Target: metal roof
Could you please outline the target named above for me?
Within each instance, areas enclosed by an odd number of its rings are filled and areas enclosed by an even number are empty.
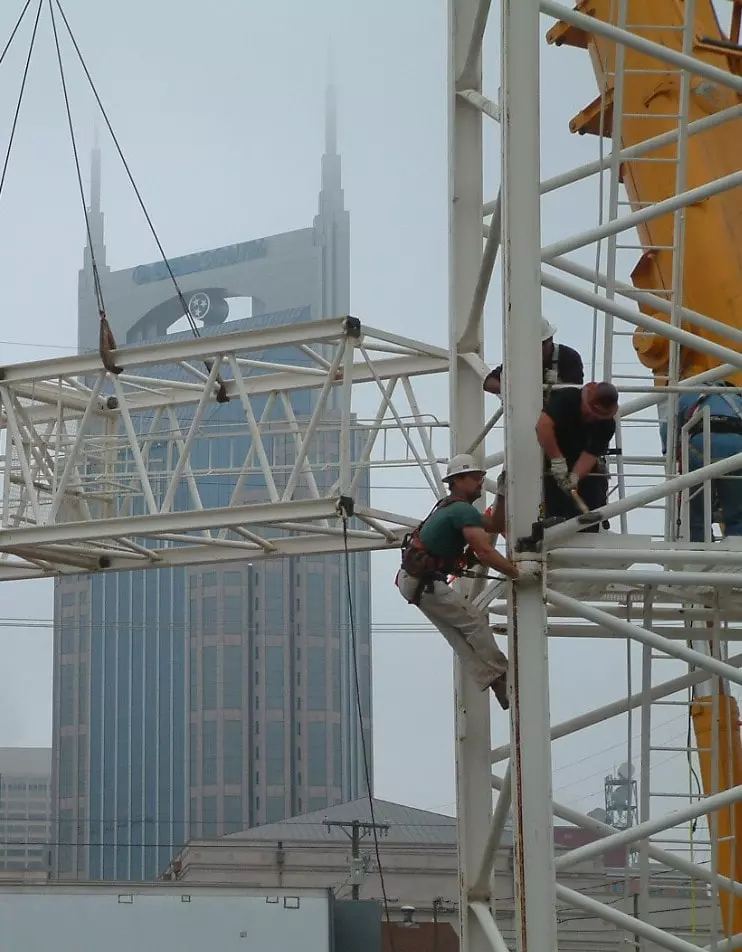
[[[371,810],[367,797],[321,810],[291,818],[281,822],[254,827],[223,837],[222,840],[263,841],[336,841],[347,842],[347,836],[341,828],[324,826],[324,820],[353,822],[351,821],[371,822]],[[373,799],[374,818],[377,823],[389,824],[389,831],[383,834],[382,841],[386,844],[400,844],[425,846],[440,845],[456,847],[456,818],[378,799]]]

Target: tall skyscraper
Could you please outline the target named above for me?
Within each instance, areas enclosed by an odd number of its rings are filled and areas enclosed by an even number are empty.
[[[57,581],[55,599],[53,804],[59,842],[71,847],[55,851],[55,873],[62,878],[154,879],[189,836],[215,836],[355,798],[366,792],[357,715],[343,556],[313,556],[287,560],[65,577]],[[349,217],[343,202],[333,94],[329,91],[326,112],[327,137],[318,212],[313,227],[190,255],[170,261],[193,316],[203,321],[202,334],[301,322],[349,313]],[[164,338],[183,312],[163,264],[150,264],[114,273],[106,263],[100,195],[100,156],[93,160],[90,218],[93,247],[87,247],[80,282],[78,345],[82,351],[97,348],[98,320],[92,277],[92,254],[99,268],[109,321],[119,344]],[[241,403],[211,405],[190,459],[203,505],[229,505],[250,441]],[[354,554],[352,572],[364,730],[371,751],[370,591],[368,554]],[[334,484],[339,462],[339,410],[330,400],[315,439],[320,492]],[[283,414],[271,414],[263,439],[279,492],[295,458],[295,439]],[[174,436],[170,423],[149,451],[149,473],[166,472]],[[262,476],[253,471],[240,485],[240,502],[258,502],[268,498]],[[298,421],[307,420],[316,404],[315,391],[293,393],[290,406]],[[252,298],[252,317],[226,323],[231,299]],[[297,363],[296,354],[274,350],[263,355],[267,361]],[[354,430],[352,457],[360,456],[362,434]],[[190,411],[178,410],[180,427],[190,425]],[[252,402],[258,419],[265,409],[264,399]],[[368,498],[368,482],[360,483],[358,500]]]

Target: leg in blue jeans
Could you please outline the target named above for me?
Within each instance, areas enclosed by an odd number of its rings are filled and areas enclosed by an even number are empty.
[[[712,482],[712,490],[717,498],[723,524],[725,536],[742,536],[742,469],[726,475],[733,478],[720,477]],[[711,463],[716,462],[742,452],[742,434],[732,433],[711,433]],[[704,494],[702,484],[695,488],[696,496],[690,501],[690,542],[704,541]],[[690,440],[689,463],[691,471],[701,468],[703,464],[703,435],[699,434]]]

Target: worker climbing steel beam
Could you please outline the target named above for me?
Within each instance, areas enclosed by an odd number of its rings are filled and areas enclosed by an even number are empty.
[[[588,510],[597,511],[607,503],[608,478],[601,460],[607,452],[616,428],[615,419],[618,409],[618,394],[616,388],[608,382],[592,382],[579,389],[571,387],[554,392],[541,413],[536,425],[536,435],[549,465],[545,472],[544,485],[545,516],[571,518]],[[597,532],[600,528],[597,520],[594,524],[582,531]]]
[[[408,603],[415,604],[444,636],[458,656],[464,669],[483,691],[491,687],[503,709],[508,709],[507,659],[495,642],[487,615],[473,607],[470,601],[447,584],[448,576],[457,572],[467,545],[479,562],[513,579],[520,575],[515,564],[494,549],[488,536],[493,530],[491,516],[483,515],[473,504],[481,495],[485,473],[469,454],[460,454],[449,461],[445,478],[450,494],[438,502],[430,514],[405,541],[402,554],[402,565],[396,579],[399,590]]]

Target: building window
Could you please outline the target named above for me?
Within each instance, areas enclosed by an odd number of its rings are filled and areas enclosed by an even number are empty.
[[[203,764],[202,768],[203,772],[203,785],[205,786],[217,783],[217,721],[204,721],[203,726]]]
[[[73,619],[63,618],[60,623],[61,647],[61,653],[64,655],[74,653],[76,648],[75,643],[75,636],[76,632],[72,620]]]
[[[265,749],[266,755],[266,781],[268,785],[276,785],[285,783],[285,769],[284,726],[283,722],[269,721],[266,725]]]
[[[327,707],[326,674],[326,657],[324,648],[309,648],[307,652],[307,701],[308,709],[312,711],[325,711]]]
[[[238,645],[224,645],[223,650],[223,675],[222,679],[223,691],[223,708],[228,709],[241,709],[242,705],[242,647]]]
[[[282,647],[271,647],[266,648],[266,663],[265,667],[266,677],[266,707],[270,710],[278,710],[283,709],[285,692],[284,663],[284,651]]]
[[[214,796],[205,796],[202,802],[203,836],[209,838],[217,836],[217,798]]]
[[[86,724],[88,720],[88,693],[89,689],[87,669],[87,663],[81,661],[78,667],[78,722],[81,724]]]
[[[60,698],[59,702],[60,718],[60,722],[62,726],[67,726],[75,723],[75,690],[74,679],[75,669],[72,664],[62,664],[60,671]]]
[[[215,710],[217,706],[217,650],[216,646],[204,647],[202,654],[203,675],[202,688],[203,710]]]
[[[328,786],[326,755],[326,722],[309,722],[308,727],[308,738],[306,752],[306,756],[309,762],[308,767],[308,782],[310,786]]]
[[[285,806],[285,797],[267,797],[266,823],[278,822],[284,819],[286,815]]]
[[[223,801],[224,815],[224,835],[242,830],[244,825],[242,815],[242,796],[225,796]]]
[[[202,629],[204,637],[214,636],[217,632],[217,601],[215,596],[209,596],[202,599]]]
[[[225,635],[241,635],[243,630],[242,615],[242,599],[241,595],[226,595],[223,599],[223,631]]]
[[[203,588],[210,588],[216,586],[216,572],[204,572],[202,578],[202,582]]]
[[[224,732],[223,745],[224,749],[223,780],[225,784],[241,784],[243,771],[243,726],[241,721],[228,720],[224,722]]]

